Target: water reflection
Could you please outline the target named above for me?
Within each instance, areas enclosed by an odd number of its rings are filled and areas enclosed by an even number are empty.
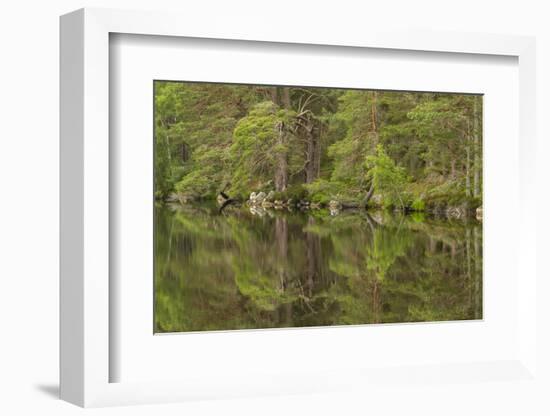
[[[423,217],[347,211],[332,214],[328,211],[295,212],[268,210],[253,212],[246,208],[233,208],[219,215],[215,206],[157,206],[156,212],[155,301],[155,331],[169,332],[403,322],[478,319],[482,316],[482,236],[480,223],[427,219]]]

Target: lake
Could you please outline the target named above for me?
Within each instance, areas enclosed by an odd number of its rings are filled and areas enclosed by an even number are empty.
[[[215,204],[183,205],[160,204],[155,207],[155,332],[176,332],[416,322],[482,319],[482,224],[475,219],[465,220],[438,219],[420,214],[406,215],[387,212],[343,211],[333,215],[327,210],[298,211],[251,209],[247,206],[227,208],[220,214]]]

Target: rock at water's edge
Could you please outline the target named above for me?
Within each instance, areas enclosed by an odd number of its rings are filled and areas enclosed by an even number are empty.
[[[483,217],[483,207],[481,206],[476,209],[476,219],[481,221]]]

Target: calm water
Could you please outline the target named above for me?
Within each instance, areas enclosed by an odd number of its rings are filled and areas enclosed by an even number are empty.
[[[326,210],[305,213],[274,211],[251,212],[248,208],[231,207],[219,215],[214,205],[188,206],[163,205],[156,208],[155,309],[155,332],[169,332],[405,322],[480,319],[482,315],[482,226],[475,220],[465,222],[425,218],[420,215],[406,216],[385,213],[345,212],[332,216]]]

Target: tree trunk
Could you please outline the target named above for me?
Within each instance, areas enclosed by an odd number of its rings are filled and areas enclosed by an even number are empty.
[[[374,181],[372,180],[368,191],[363,201],[362,202],[362,206],[365,208],[369,207],[368,206],[368,204],[374,193]]]
[[[180,152],[181,162],[187,162],[189,159],[189,149],[187,144],[186,143],[182,143],[180,148]]]
[[[279,105],[279,92],[278,87],[272,87],[271,90],[271,99],[275,104]]]
[[[291,107],[290,92],[290,88],[288,87],[282,87],[281,90],[282,90],[279,95],[281,101],[280,105],[286,109],[290,109]]]
[[[305,151],[304,176],[304,183],[310,183],[319,177],[320,173],[321,151],[321,123],[315,117],[312,112],[308,107],[309,100],[315,95],[306,91],[306,94],[311,94],[305,100],[302,106],[302,100],[300,100],[300,107],[298,110],[299,114],[296,119],[297,125],[297,132],[301,137],[305,144],[304,153]]]
[[[280,149],[277,154],[276,161],[277,159],[277,165],[275,171],[275,177],[274,179],[276,191],[281,192],[286,191],[288,184],[288,168],[287,151]],[[272,87],[272,99],[274,103],[283,108],[287,109],[291,109],[290,94],[290,87]],[[281,122],[276,126],[277,132],[277,146],[285,149],[287,142],[286,133],[284,124]]]
[[[287,152],[280,149],[277,153],[277,164],[275,174],[275,187],[277,192],[282,192],[286,190],[288,182],[288,169]],[[282,122],[277,125],[277,146],[282,147],[286,146],[286,141],[284,127]]]
[[[315,126],[316,122],[311,116],[303,119],[306,124],[302,126],[305,133],[306,147],[305,183],[311,183],[319,176],[320,164],[320,151],[319,128]]]
[[[287,109],[291,109],[290,91],[290,87],[271,87],[271,98],[274,103],[280,107]]]
[[[171,146],[170,139],[168,135],[166,135],[165,138],[167,154],[167,158],[168,162],[170,175],[173,176],[172,156],[171,153]]]
[[[371,107],[371,130],[373,141],[372,145],[374,150],[378,144],[378,135],[377,112],[378,112],[377,107],[377,93],[375,90],[372,94]],[[374,193],[374,180],[371,180],[370,186],[364,199],[363,200],[361,205],[365,208],[367,208],[368,204]]]

